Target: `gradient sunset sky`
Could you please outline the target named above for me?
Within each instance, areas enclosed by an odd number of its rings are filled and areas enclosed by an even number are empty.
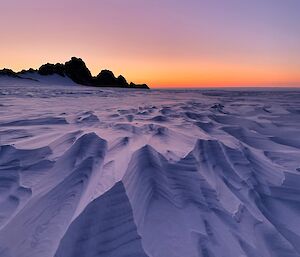
[[[189,87],[198,86],[300,86],[300,0],[294,0],[50,0],[0,0],[1,44],[0,70],[5,67],[19,70],[31,67],[37,68],[42,64],[48,62],[54,63],[67,61],[72,56],[81,57],[95,76],[103,68],[111,69],[117,75],[122,74],[130,81],[149,83],[152,87],[159,86],[185,86]]]

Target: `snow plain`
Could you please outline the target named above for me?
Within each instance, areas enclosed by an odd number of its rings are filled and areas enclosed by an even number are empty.
[[[103,89],[74,86],[0,86],[0,257],[7,257],[188,257],[289,257],[300,256],[300,91],[242,90],[142,90]]]

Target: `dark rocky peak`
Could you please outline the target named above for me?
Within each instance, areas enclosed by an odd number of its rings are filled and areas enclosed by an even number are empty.
[[[118,85],[122,85],[128,87],[128,83],[125,78],[125,76],[124,78],[121,74],[119,77],[118,75],[117,81]]]
[[[86,66],[84,62],[81,58],[72,57],[70,61],[66,62],[64,66],[65,70],[65,74],[75,82],[80,84],[87,85],[92,85],[92,77],[91,73],[87,67]]]
[[[131,82],[129,86],[131,88],[147,89],[149,89],[148,85],[146,84],[136,84],[132,82]]]
[[[107,86],[116,87],[114,86],[121,87],[128,87],[128,84],[125,78],[121,75],[116,78],[112,71],[108,70],[102,70],[97,76],[94,80],[95,87],[96,86]]]
[[[21,76],[19,75],[22,75],[22,72],[18,72],[18,73],[15,72],[10,69],[3,68],[5,69],[1,70],[0,71],[0,77],[4,77],[4,76],[16,79],[21,79],[36,81],[36,80],[29,78],[24,78]]]
[[[52,64],[48,63],[43,65],[39,68],[38,73],[41,75],[50,75],[57,74],[61,76],[65,76],[65,66],[62,64],[58,63],[56,64]]]
[[[108,70],[102,70],[97,76],[95,80],[96,85],[103,86],[112,86],[117,85],[117,80],[112,71]]]
[[[43,65],[37,70],[31,68],[28,70],[23,70],[17,73],[9,69],[0,70],[0,76],[8,76],[18,78],[24,78],[18,75],[28,75],[28,73],[37,73],[44,76],[52,75],[57,74],[64,77],[68,77],[76,83],[88,86],[105,87],[137,88],[146,89],[150,88],[145,84],[137,85],[131,82],[129,85],[125,78],[121,75],[116,78],[112,71],[108,70],[103,70],[94,78],[84,62],[81,58],[72,57],[70,61],[69,61],[64,64],[59,63],[53,64],[48,63]]]
[[[39,71],[32,68],[31,68],[27,70],[24,69],[21,71],[17,73],[21,75],[28,73],[34,73]]]
[[[0,76],[5,76],[14,77],[18,77],[18,76],[15,72],[10,69],[9,69],[3,68],[5,69],[0,70]]]

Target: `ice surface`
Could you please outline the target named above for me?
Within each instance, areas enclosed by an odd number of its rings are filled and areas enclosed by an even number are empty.
[[[73,85],[40,87],[36,81],[25,85],[0,86],[0,257],[90,257],[94,256],[117,257],[229,257],[285,257],[300,256],[300,91],[292,90],[281,91],[261,90],[139,90],[91,88]]]

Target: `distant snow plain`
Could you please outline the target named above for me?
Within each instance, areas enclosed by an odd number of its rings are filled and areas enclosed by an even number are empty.
[[[72,85],[66,86],[43,86],[28,84],[0,86],[0,257],[7,257],[188,257],[285,257],[300,256],[300,91],[244,90],[140,90],[93,88]]]

